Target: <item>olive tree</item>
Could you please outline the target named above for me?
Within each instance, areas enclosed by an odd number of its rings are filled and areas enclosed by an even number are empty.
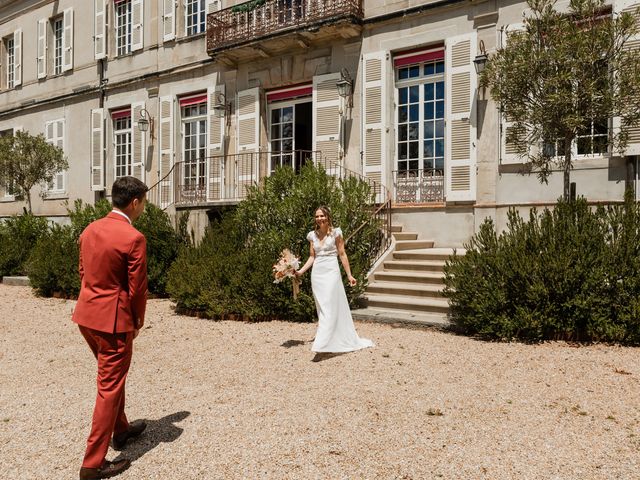
[[[57,173],[68,168],[68,163],[61,148],[48,143],[42,134],[35,136],[23,131],[16,131],[14,135],[7,135],[0,137],[0,183],[11,186],[12,193],[26,200],[29,213],[32,213],[31,194],[32,188],[38,184],[49,184]],[[46,189],[42,189],[42,196],[46,196]]]
[[[564,198],[569,199],[570,173],[574,159],[571,147],[576,144],[579,152],[590,154],[613,152],[623,153],[627,145],[629,129],[640,122],[640,52],[632,47],[630,40],[639,30],[631,13],[612,13],[602,0],[571,0],[567,11],[557,11],[554,0],[528,0],[529,12],[525,15],[522,28],[511,31],[502,45],[489,59],[481,77],[481,85],[489,88],[490,94],[500,106],[508,125],[504,140],[512,146],[528,168],[528,172],[536,174],[545,184],[553,169],[560,169],[564,174]]]

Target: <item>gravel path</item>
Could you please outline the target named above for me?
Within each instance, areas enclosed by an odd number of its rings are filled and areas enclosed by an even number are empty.
[[[640,349],[605,346],[574,347],[561,342],[536,345],[488,343],[436,331],[399,329],[387,325],[357,324],[358,333],[377,342],[376,348],[311,363],[310,344],[316,325],[275,322],[255,324],[207,321],[175,315],[168,300],[151,300],[147,323],[136,344],[127,386],[128,418],[148,418],[148,432],[124,452],[134,463],[121,479],[496,479],[640,479]],[[95,365],[89,350],[70,317],[74,301],[35,298],[28,288],[0,286],[0,479],[76,479],[91,419],[95,390]]]

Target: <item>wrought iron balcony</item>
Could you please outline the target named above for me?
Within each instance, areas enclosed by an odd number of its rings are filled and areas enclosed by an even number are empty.
[[[212,56],[235,47],[254,46],[265,55],[261,48],[270,46],[266,41],[289,35],[294,37],[298,44],[303,46],[317,38],[318,40],[337,33],[335,29],[341,29],[339,33],[343,36],[349,36],[349,28],[361,24],[363,17],[362,0],[253,0],[209,14],[207,18],[207,52]],[[257,46],[258,41],[261,45]]]
[[[416,170],[393,171],[394,185],[394,199],[395,203],[437,203],[444,202],[444,176],[442,170],[434,169],[422,169]]]

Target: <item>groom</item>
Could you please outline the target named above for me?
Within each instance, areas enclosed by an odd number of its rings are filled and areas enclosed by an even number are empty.
[[[80,253],[79,269],[81,281],[81,289],[72,319],[76,323],[97,360],[98,367],[97,382],[97,394],[92,424],[85,455],[79,475],[80,480],[108,478],[119,474],[131,466],[128,458],[113,463],[105,460],[112,434],[114,448],[122,450],[128,439],[139,436],[146,427],[144,420],[130,425],[125,414],[125,383],[132,356],[133,339],[137,336],[144,323],[147,295],[146,241],[144,236],[130,224],[143,213],[148,187],[135,177],[120,177],[114,183],[112,189],[113,210],[105,217],[92,223],[84,230],[79,239]]]

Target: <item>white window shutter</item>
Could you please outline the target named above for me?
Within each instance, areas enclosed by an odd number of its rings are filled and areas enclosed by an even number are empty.
[[[100,59],[105,58],[107,49],[106,42],[107,37],[106,32],[107,0],[94,0],[94,59]]]
[[[63,119],[56,122],[56,144],[64,153],[65,149],[65,120]],[[62,171],[57,173],[54,179],[54,187],[57,191],[62,192],[66,190],[66,171]]]
[[[476,55],[476,32],[448,38],[445,45],[446,97],[445,167],[446,201],[475,201],[476,195],[476,110],[477,77],[473,62]]]
[[[175,0],[163,0],[163,41],[166,42],[175,39],[176,35],[176,7]]]
[[[236,171],[236,178],[238,181],[236,195],[243,198],[246,194],[246,187],[258,181],[258,154],[260,147],[260,89],[257,87],[250,89],[238,92],[237,99],[237,128]]]
[[[40,79],[45,78],[47,74],[47,34],[48,18],[38,20],[37,31],[37,78]]]
[[[226,112],[225,117],[217,117],[214,107],[220,96],[225,100],[225,84],[213,86],[207,89],[208,134],[208,167],[210,170],[208,173],[209,182],[207,195],[209,200],[217,200],[223,198],[224,170],[225,172],[225,148],[224,144],[225,136],[226,116],[231,112]]]
[[[364,55],[363,60],[362,86],[363,90],[362,116],[364,125],[363,140],[363,172],[366,177],[378,184],[385,184],[385,171],[387,166],[384,158],[387,150],[387,99],[389,95],[387,91],[387,83],[388,61],[386,52],[381,51]]]
[[[91,110],[91,187],[92,191],[103,191],[105,188],[104,141],[104,110],[100,108]]]
[[[614,0],[614,14],[620,14],[624,12],[630,13],[635,17],[636,25],[640,26],[640,1],[636,0]],[[628,129],[628,142],[624,154],[628,156],[636,155],[640,155],[640,125]],[[637,32],[627,40],[627,46],[631,49],[640,51],[640,32]],[[612,118],[612,126],[614,135],[619,133],[620,121],[619,117]]]
[[[132,126],[131,130],[132,146],[132,176],[144,182],[145,180],[145,169],[146,147],[146,132],[140,131],[137,127],[137,121],[141,116],[141,112],[145,107],[145,102],[136,102],[131,104],[131,116]]]
[[[13,38],[14,36],[14,86],[18,86],[22,84],[22,29],[17,29],[14,33]]]
[[[501,114],[500,145],[500,164],[521,164],[526,161],[519,153],[517,145],[506,141],[507,135],[514,128],[513,123],[508,120],[504,114]],[[509,35],[515,32],[524,30],[524,24],[520,23],[515,24],[511,24],[504,27],[501,32],[501,49],[506,47]]]
[[[215,12],[221,10],[222,6],[222,0],[207,0],[206,7],[206,12],[207,14]]]
[[[132,43],[131,50],[134,51],[141,50],[144,45],[144,0],[132,0]]]
[[[174,96],[166,96],[160,98],[159,121],[160,121],[159,132],[159,167],[160,189],[160,206],[164,208],[173,202],[172,178],[169,174],[174,164]]]
[[[73,69],[73,54],[74,34],[73,30],[74,26],[74,13],[72,8],[66,8],[63,13],[63,71],[68,71]]]
[[[313,138],[313,152],[321,152],[321,158],[327,161],[327,167],[335,166],[341,161],[340,140],[340,126],[341,120],[340,109],[341,103],[336,84],[341,78],[341,73],[332,73],[313,77],[312,92]]]

